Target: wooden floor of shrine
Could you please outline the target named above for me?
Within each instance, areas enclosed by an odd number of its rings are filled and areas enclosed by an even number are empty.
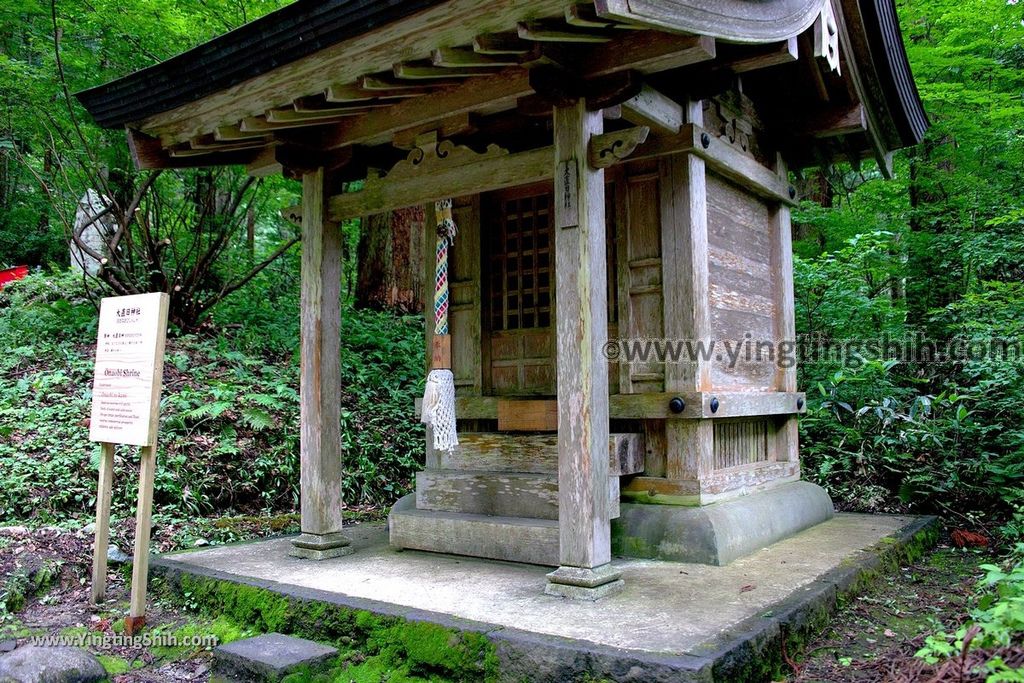
[[[290,539],[280,538],[160,556],[154,560],[154,572],[166,574],[179,572],[259,586],[297,599],[319,601],[484,633],[497,644],[503,680],[567,680],[585,672],[612,680],[740,680],[749,662],[780,654],[782,638],[822,627],[822,617],[834,610],[837,596],[861,586],[866,573],[895,567],[903,554],[933,534],[934,518],[849,514],[838,514],[832,519],[724,567],[645,560],[615,559],[626,581],[625,591],[592,604],[548,596],[543,593],[549,568],[390,548],[384,524],[362,524],[349,529],[356,550],[352,555],[319,562],[289,558]]]

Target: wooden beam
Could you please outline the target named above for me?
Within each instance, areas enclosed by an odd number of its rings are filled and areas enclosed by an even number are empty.
[[[799,204],[794,188],[776,173],[699,126],[688,122],[681,129],[679,134],[674,136],[652,136],[634,152],[632,159],[652,158],[680,152],[689,152],[703,159],[709,168],[717,173],[767,199],[793,206]]]
[[[714,59],[716,55],[716,47],[714,39],[703,36],[688,36],[672,35],[654,31],[637,31],[616,39],[612,45],[595,47],[582,53],[572,60],[571,64],[589,76],[598,76],[628,68],[643,73],[651,73],[690,65]]]
[[[448,139],[460,135],[471,134],[477,130],[479,123],[479,117],[469,113],[461,113],[447,117],[441,121],[437,121],[396,132],[392,140],[392,144],[399,149],[409,150],[416,146],[416,141],[418,137],[425,133],[435,132],[440,139]]]
[[[629,394],[612,394],[609,398],[609,419],[640,420],[711,420],[723,418],[796,415],[806,413],[806,394],[802,392],[685,391]],[[484,396],[462,396],[456,398],[456,411],[459,419],[472,420],[498,420],[500,398]],[[677,413],[672,410],[670,403],[674,398],[681,398],[684,403],[684,411]],[[421,399],[417,398],[415,402],[415,413],[418,418],[421,413]],[[711,399],[718,399],[718,408],[715,412],[711,410]]]
[[[447,167],[442,163],[428,172],[413,174],[404,178],[367,179],[363,190],[332,197],[329,202],[329,215],[333,221],[364,216],[455,196],[468,195],[536,182],[551,177],[552,147],[548,147],[515,154],[481,155],[478,160]]]
[[[340,389],[342,381],[340,363],[340,315],[341,231],[327,220],[325,213],[325,171],[321,168],[303,175],[303,200],[301,290],[300,462],[301,535],[293,541],[293,555],[309,559],[325,559],[350,552],[350,541],[342,534],[344,502],[342,496],[344,475],[340,433]]]
[[[548,594],[596,599],[622,587],[621,573],[610,568],[610,538],[609,465],[606,451],[609,438],[608,394],[608,363],[603,353],[607,335],[605,193],[604,171],[591,169],[586,161],[590,138],[603,132],[602,113],[588,111],[584,99],[569,107],[557,107],[554,112],[555,166],[554,229],[558,375],[558,487],[560,568],[549,575]]]
[[[447,90],[445,96],[402,102],[382,111],[344,121],[324,136],[319,145],[329,149],[375,141],[389,141],[391,136],[403,130],[459,114],[471,112],[479,108],[485,103],[500,106],[507,102],[508,107],[514,106],[516,99],[532,93],[527,71],[517,68],[510,68],[492,76],[467,80]]]
[[[623,116],[632,123],[643,126],[648,126],[653,129],[664,133],[677,134],[684,122],[683,110],[681,105],[645,83],[638,95],[622,103]]]
[[[799,57],[798,38],[794,36],[782,42],[752,48],[744,47],[743,53],[724,62],[721,67],[737,74],[744,73],[774,66],[796,62]]]
[[[868,128],[868,120],[864,106],[858,103],[850,106],[834,107],[812,112],[806,112],[803,116],[795,117],[785,122],[785,129],[797,137],[807,136],[819,139],[866,132]]]
[[[284,169],[282,164],[277,160],[275,152],[275,145],[267,145],[258,155],[255,159],[246,166],[246,174],[257,178],[274,176],[282,173]]]

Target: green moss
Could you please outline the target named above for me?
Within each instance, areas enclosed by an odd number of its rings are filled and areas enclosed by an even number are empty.
[[[125,659],[110,655],[105,655],[99,654],[97,658],[110,677],[122,675],[128,673],[133,669],[133,665]],[[141,661],[134,666],[137,668],[143,665]]]
[[[676,506],[695,507],[700,505],[700,500],[699,496],[693,495],[673,495],[654,493],[643,491],[622,491],[621,496],[624,502],[642,504],[672,505]]]
[[[348,658],[335,672],[344,680],[397,683],[401,681],[483,681],[496,679],[498,665],[493,645],[481,634],[460,631],[425,622],[411,622],[362,610],[354,610],[330,604],[289,598],[262,588],[188,575],[181,575],[164,583],[163,596],[219,620],[214,621],[213,632],[223,638],[235,639],[257,633],[280,632],[334,644],[342,651],[350,651]],[[293,680],[334,680],[327,674],[300,673]]]
[[[612,541],[612,553],[616,555],[620,555],[637,558],[652,558],[657,557],[657,552],[645,538],[620,534],[615,533],[615,529],[613,526]]]

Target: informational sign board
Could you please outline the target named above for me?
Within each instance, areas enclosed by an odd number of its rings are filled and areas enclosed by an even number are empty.
[[[153,293],[102,299],[100,311],[90,427],[90,441],[145,446],[153,445],[156,438],[169,298],[166,293]]]

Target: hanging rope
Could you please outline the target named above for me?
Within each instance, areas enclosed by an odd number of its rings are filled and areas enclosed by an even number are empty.
[[[422,421],[433,428],[434,449],[444,451],[452,451],[458,444],[456,425],[454,377],[450,367],[433,367],[427,378],[422,411]],[[436,201],[435,212],[437,226],[434,305],[435,323],[434,336],[448,335],[449,288],[448,283],[448,252],[457,232],[452,215],[452,199]]]

